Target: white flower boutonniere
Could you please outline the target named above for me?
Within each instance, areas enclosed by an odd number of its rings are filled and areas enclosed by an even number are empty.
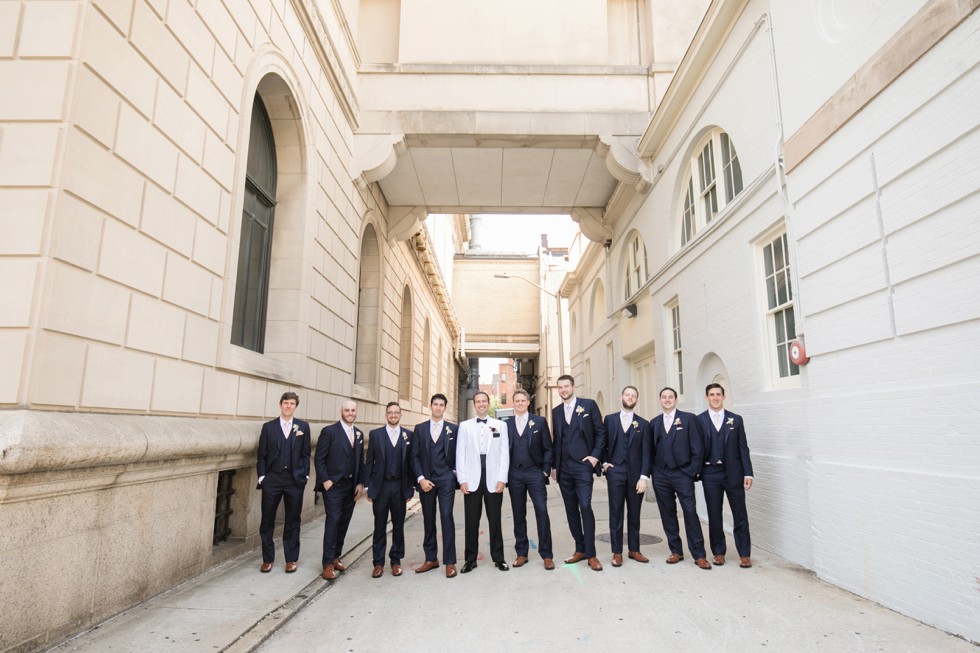
[[[727,419],[727,426],[732,427],[733,427],[734,423],[734,418],[731,418],[731,417]]]
[[[303,431],[299,430],[298,425],[294,424],[293,423],[292,429],[293,433],[296,437],[300,437],[304,435]]]
[[[406,444],[407,446],[409,443],[409,437],[407,432],[403,431],[402,434],[402,438]]]
[[[363,438],[362,437],[363,435],[361,431],[355,429],[355,435],[357,439]]]
[[[575,410],[576,414],[581,415],[584,413],[584,408],[580,406],[577,406]]]
[[[682,422],[680,418],[676,418],[674,422],[674,426],[679,426],[683,423]]]
[[[533,420],[529,420],[528,422],[528,426],[533,428],[535,426],[535,422]]]
[[[447,427],[446,430],[447,435],[452,436],[453,434],[453,433],[452,429]]]

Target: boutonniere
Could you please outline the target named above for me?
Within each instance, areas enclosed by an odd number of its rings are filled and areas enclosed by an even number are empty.
[[[639,426],[638,421],[634,420],[632,423],[632,425],[634,428],[638,428]]]
[[[363,435],[361,431],[355,429],[355,435],[356,439],[361,439]]]
[[[496,427],[492,426],[488,427],[490,428],[491,433],[495,434],[498,433],[498,429]]]
[[[452,436],[453,434],[453,433],[452,429],[447,427],[446,430],[447,435]]]
[[[303,431],[299,430],[298,425],[294,424],[293,423],[292,429],[293,433],[296,437],[300,437],[304,435]]]
[[[529,420],[528,422],[528,426],[533,428],[535,426],[535,422],[533,420]]]
[[[406,444],[406,445],[409,444],[409,437],[407,432],[403,431],[402,432],[402,438]]]
[[[679,426],[683,423],[682,422],[680,418],[676,418],[674,422],[674,426]]]
[[[581,415],[584,413],[584,408],[580,406],[577,406],[575,410],[576,414]]]
[[[731,417],[727,419],[727,426],[732,427],[733,427],[734,423],[734,419],[735,418]]]

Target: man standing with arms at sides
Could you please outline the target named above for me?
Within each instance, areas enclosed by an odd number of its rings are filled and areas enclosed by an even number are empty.
[[[479,544],[480,523],[484,505],[486,508],[490,540],[491,558],[498,570],[506,571],[510,568],[504,560],[501,515],[504,488],[508,478],[509,464],[509,448],[506,424],[494,418],[488,418],[490,401],[488,393],[480,391],[473,398],[477,417],[460,423],[456,460],[456,475],[464,496],[465,536],[464,563],[460,573],[468,573],[477,567]]]
[[[345,537],[353,514],[355,503],[363,491],[362,477],[362,462],[364,451],[363,432],[354,426],[357,415],[356,403],[349,400],[342,403],[339,421],[322,429],[318,440],[314,459],[317,479],[317,491],[322,492],[325,513],[322,560],[322,577],[327,580],[333,580],[338,572],[344,572],[346,568],[339,559],[343,551]]]
[[[751,543],[745,497],[745,492],[751,488],[753,481],[753,472],[742,417],[724,409],[725,390],[719,383],[712,383],[705,388],[709,409],[697,416],[702,434],[705,453],[702,480],[709,521],[709,540],[715,565],[724,565],[727,545],[723,527],[723,501],[726,493],[733,516],[733,534],[742,569],[751,567]]]
[[[514,416],[506,419],[510,445],[509,491],[514,521],[515,545],[517,557],[512,566],[516,568],[528,563],[529,543],[527,528],[527,498],[529,494],[533,505],[537,525],[538,549],[547,570],[554,569],[550,523],[547,507],[547,485],[553,462],[553,448],[550,433],[545,419],[528,415],[530,401],[528,392],[520,388],[513,393]]]
[[[276,515],[280,501],[284,501],[285,509],[283,532],[283,545],[286,573],[296,572],[300,545],[300,526],[304,489],[309,478],[310,458],[310,426],[306,421],[295,419],[293,415],[299,403],[299,396],[293,392],[285,392],[280,399],[280,417],[262,425],[257,454],[258,489],[262,490],[262,500],[260,530],[263,560],[260,571],[266,573],[271,572],[275,558],[275,547],[273,539]]]
[[[457,425],[445,421],[444,416],[448,401],[444,394],[434,394],[430,401],[431,419],[416,426],[412,451],[413,473],[419,488],[424,527],[423,549],[426,561],[416,569],[416,573],[423,573],[439,566],[436,521],[437,499],[443,540],[443,559],[447,579],[457,576],[456,563],[455,523],[453,513],[454,501],[457,485],[455,470]]]
[[[552,409],[552,426],[554,434],[554,469],[551,475],[558,480],[565,508],[570,531],[575,543],[575,553],[565,560],[565,564],[573,564],[587,558],[591,570],[601,571],[603,567],[596,556],[595,541],[595,519],[591,503],[593,490],[593,474],[598,475],[598,462],[605,445],[606,436],[601,414],[595,401],[576,397],[574,393],[574,378],[569,375],[561,375],[557,382],[559,394],[564,402]]]
[[[712,568],[705,557],[703,534],[697,513],[694,489],[695,477],[701,470],[703,458],[703,442],[697,419],[693,414],[676,410],[676,390],[666,387],[660,392],[660,401],[663,411],[662,416],[652,419],[651,426],[654,454],[652,475],[656,498],[671,554],[666,561],[670,565],[683,560],[683,549],[676,509],[675,497],[681,504],[689,549],[698,567],[707,570]]]
[[[389,514],[392,524],[392,543],[389,553],[392,576],[402,576],[401,560],[405,553],[404,526],[406,515],[406,504],[414,494],[411,462],[412,448],[411,431],[399,426],[401,411],[398,402],[389,402],[386,407],[386,425],[370,432],[365,472],[368,500],[373,504],[374,518],[373,543],[373,565],[372,578],[380,578],[383,574]]]
[[[609,505],[610,540],[613,556],[612,565],[619,568],[622,564],[624,505],[628,516],[627,524],[628,558],[643,563],[650,562],[640,551],[640,514],[645,492],[651,479],[647,475],[652,464],[652,443],[647,420],[636,415],[634,411],[638,398],[638,390],[633,386],[625,386],[621,396],[622,411],[605,417],[606,445],[602,455],[603,471],[607,482]]]

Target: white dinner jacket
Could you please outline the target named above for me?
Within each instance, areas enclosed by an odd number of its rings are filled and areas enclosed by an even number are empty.
[[[481,474],[479,440],[481,429],[486,429],[490,444],[487,456],[487,475],[484,485],[488,491],[495,492],[497,482],[507,483],[509,471],[509,441],[507,424],[500,420],[489,417],[486,424],[477,424],[476,417],[459,423],[456,456],[456,475],[459,484],[467,483],[470,491],[474,490],[480,479]],[[492,437],[491,429],[496,429],[498,437]]]

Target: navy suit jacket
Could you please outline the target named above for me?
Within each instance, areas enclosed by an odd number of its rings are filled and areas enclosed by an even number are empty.
[[[567,446],[567,441],[578,432],[583,435],[588,450],[587,454],[599,459],[605,446],[606,434],[601,414],[595,401],[591,399],[577,397],[575,409],[572,416],[570,425],[565,423],[564,414],[564,404],[560,403],[552,409],[552,422],[554,438],[554,467],[559,473],[563,454],[563,447]],[[595,475],[601,475],[601,467],[596,465]]]
[[[458,425],[444,420],[440,434],[438,444],[433,444],[430,429],[430,420],[415,425],[411,459],[413,478],[417,480],[420,476],[432,481],[433,472],[431,461],[431,453],[433,447],[442,446],[444,450],[447,463],[451,470],[455,470],[456,452],[456,436],[458,432]]]
[[[517,430],[516,416],[510,416],[503,420],[507,424],[510,446],[510,470],[514,471],[514,451],[517,446],[528,446],[531,461],[540,466],[545,475],[550,475],[553,464],[553,445],[546,419],[529,413],[524,438],[529,438],[526,442],[520,435]]]
[[[651,474],[656,464],[657,453],[663,453],[660,447],[669,447],[673,454],[677,469],[681,470],[685,474],[695,479],[700,475],[703,464],[703,438],[701,434],[697,417],[692,413],[676,410],[674,421],[670,426],[669,431],[665,431],[663,424],[663,416],[659,415],[649,421],[652,434],[653,450],[653,463],[650,469]]]
[[[363,479],[368,488],[367,493],[368,497],[373,500],[377,498],[383,485],[386,465],[386,454],[387,450],[384,443],[389,437],[385,426],[370,431],[369,441]],[[402,487],[404,500],[410,499],[414,494],[415,478],[413,474],[411,458],[413,445],[412,431],[403,427],[399,427],[401,438],[397,451],[401,456]]]
[[[609,463],[618,464],[619,449],[623,447],[625,451],[627,478],[629,484],[634,485],[638,482],[641,475],[649,475],[648,470],[652,467],[653,453],[649,424],[647,420],[634,414],[632,422],[625,433],[623,432],[619,412],[605,416],[604,423],[606,434],[606,445],[600,458],[600,464]]]
[[[311,435],[310,426],[307,422],[293,417],[294,430],[291,436],[295,438],[289,469],[297,486],[305,486],[309,476],[310,469]],[[260,435],[257,456],[257,478],[266,476],[272,465],[277,459],[282,445],[285,441],[280,424],[279,417],[263,424]]]
[[[725,409],[721,433],[724,439],[723,461],[729,486],[742,486],[745,476],[753,476],[753,472],[742,417]],[[697,416],[703,439],[706,463],[711,451],[711,437],[715,432],[709,412],[705,411]]]
[[[348,470],[352,455],[354,459],[354,470],[353,479],[355,485],[362,484],[364,445],[364,438],[363,431],[354,425],[354,443],[352,448],[342,424],[338,421],[322,429],[318,439],[314,459],[316,474],[316,491],[323,491],[323,483],[329,480],[335,484],[342,479]]]

